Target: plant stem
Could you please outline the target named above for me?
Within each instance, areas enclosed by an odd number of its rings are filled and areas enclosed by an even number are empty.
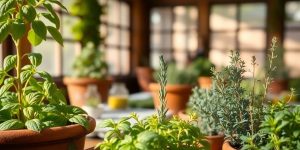
[[[18,101],[20,105],[19,112],[19,119],[22,120],[23,120],[23,115],[22,115],[23,110],[22,107],[23,109],[22,94],[22,90],[21,75],[20,77],[21,71],[21,66],[22,68],[21,59],[22,59],[21,52],[21,45],[20,40],[16,40],[15,42],[17,54],[17,64],[16,68],[17,76],[16,80],[17,84],[17,93]]]

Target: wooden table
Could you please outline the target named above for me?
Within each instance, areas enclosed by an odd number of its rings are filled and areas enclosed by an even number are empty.
[[[88,150],[93,150],[93,149],[96,145],[102,141],[101,139],[97,138],[91,138],[87,137],[85,143],[85,148],[83,149]]]

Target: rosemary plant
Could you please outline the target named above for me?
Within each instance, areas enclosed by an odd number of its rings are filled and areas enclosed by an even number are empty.
[[[160,106],[158,110],[157,111],[160,122],[163,122],[166,117],[166,114],[168,110],[166,105],[167,101],[166,98],[167,90],[166,92],[167,76],[167,71],[168,67],[164,60],[163,56],[160,56],[160,70],[161,68],[159,75],[160,90],[159,92]]]

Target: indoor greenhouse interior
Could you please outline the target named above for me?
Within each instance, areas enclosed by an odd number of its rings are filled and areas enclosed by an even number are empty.
[[[300,150],[300,60],[300,0],[294,0],[0,0],[0,150],[125,150],[281,150]]]

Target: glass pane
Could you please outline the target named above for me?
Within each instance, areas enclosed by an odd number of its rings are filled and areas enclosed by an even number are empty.
[[[47,40],[47,41],[35,47],[33,47],[33,52],[40,53],[42,54],[43,58],[42,64],[39,67],[40,70],[42,70],[46,71],[52,75],[57,75],[56,72],[56,65],[59,60],[59,58],[56,58],[56,49],[55,51],[56,46],[56,42],[52,40]]]
[[[252,27],[265,27],[266,21],[266,5],[263,3],[250,3],[248,4],[242,4],[241,7],[241,22],[240,26],[243,28]]]
[[[161,30],[171,30],[172,24],[172,19],[171,21],[172,16],[172,12],[171,8],[153,8],[151,11],[151,29],[156,31]]]
[[[121,26],[128,27],[129,27],[130,21],[130,10],[128,4],[124,2],[122,2],[120,3],[121,9]]]
[[[171,48],[171,35],[169,34],[165,34],[154,32],[151,35],[151,49],[162,49],[169,48],[167,49]]]
[[[113,75],[116,75],[120,73],[120,50],[113,48],[107,48],[105,55],[106,55],[106,60],[108,64],[109,68],[109,73]]]
[[[239,42],[240,46],[239,48],[240,50],[255,49],[263,51],[266,47],[266,34],[264,30],[259,30],[259,29],[257,30],[241,30],[239,33]]]
[[[230,61],[229,55],[230,57],[230,51],[225,51],[217,49],[213,49],[211,50],[210,50],[209,54],[209,58],[211,61],[216,67],[216,69],[220,69],[224,66],[228,65]]]
[[[121,30],[121,46],[129,47],[130,43],[130,39],[129,32],[128,30]]]
[[[63,15],[62,20],[63,21],[62,24],[62,35],[64,38],[73,39],[74,39],[73,36],[72,31],[71,31],[73,26],[77,20],[77,18],[76,17],[72,17],[68,15]]]
[[[120,10],[119,3],[118,1],[110,0],[108,2],[108,13],[107,11],[108,18],[107,18],[109,23],[116,24],[116,25],[120,24]]]
[[[107,37],[108,33],[108,31],[106,30],[108,30],[106,25],[102,24],[100,26],[100,35],[103,37]]]
[[[299,27],[300,25],[300,2],[286,2],[286,23],[287,27]]]
[[[300,31],[291,31],[287,30],[285,35],[284,46],[287,49],[300,49]]]
[[[236,45],[235,34],[234,32],[227,32],[225,33],[212,33],[211,36],[211,48],[214,48],[224,50],[232,50],[236,49]]]
[[[237,27],[237,6],[233,4],[229,4],[231,5],[214,5],[212,6],[212,10],[210,16],[210,28],[213,30],[235,30]]]
[[[289,75],[292,77],[299,77],[300,75],[300,60],[299,62],[300,55],[300,51],[285,51],[284,57],[285,63],[289,71]]]
[[[63,74],[68,76],[72,75],[72,66],[74,62],[76,55],[76,45],[75,43],[65,42],[64,41],[63,54]]]
[[[167,62],[171,60],[172,56],[170,52],[170,51],[159,52],[159,50],[155,50],[151,52],[150,57],[150,63],[152,68],[157,69],[159,68],[159,57],[160,55],[164,55],[164,58]]]
[[[187,49],[187,34],[186,36],[185,32],[175,32],[173,35],[173,49],[174,47],[175,51],[181,49]]]
[[[198,27],[198,9],[195,7],[188,7],[188,10],[187,10],[189,21],[188,28],[193,29],[197,29]]]
[[[120,32],[118,28],[112,27],[109,26],[108,29],[108,36],[106,38],[106,43],[110,45],[119,45],[120,41],[119,42],[120,38],[119,40],[120,36]]]
[[[259,52],[247,51],[241,51],[240,53],[241,59],[245,61],[246,69],[247,72],[244,75],[247,77],[252,77],[252,66],[251,64],[252,60],[252,56],[255,56],[256,58],[256,62],[258,65],[257,69],[256,70],[256,74],[254,75],[260,74],[262,73],[258,71],[264,68],[263,67],[265,62],[265,52],[263,51]]]
[[[179,52],[174,52],[174,58],[179,68],[184,68],[188,60],[187,61],[188,56],[187,58],[187,53],[186,52],[178,51]]]
[[[121,62],[121,74],[124,75],[128,75],[130,72],[130,54],[129,49],[124,49],[120,51],[120,56],[121,60],[120,64]]]
[[[187,14],[187,10],[186,7],[182,6],[178,6],[174,8],[174,11],[173,9],[175,19],[173,25],[173,29],[178,31],[179,30],[186,30],[188,22]]]
[[[187,46],[189,47],[187,47],[189,51],[196,51],[198,47],[198,36],[197,31],[193,31],[191,32],[190,32],[187,38],[188,38],[188,42]]]

